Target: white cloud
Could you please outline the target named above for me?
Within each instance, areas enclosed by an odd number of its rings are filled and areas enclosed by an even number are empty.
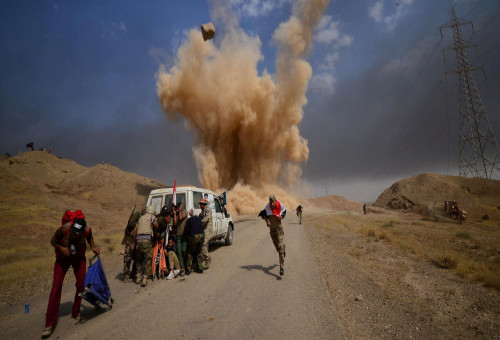
[[[332,72],[335,68],[336,64],[340,58],[339,53],[337,52],[333,52],[335,53],[327,54],[324,59],[325,61],[325,63],[320,66],[321,69],[326,70],[332,70]]]
[[[332,16],[325,15],[320,21],[314,35],[314,40],[319,43],[334,44],[334,48],[338,48],[348,46],[352,43],[353,37],[344,33],[341,33],[340,28],[340,21],[332,21]]]
[[[377,1],[371,9],[369,9],[369,15],[377,22],[379,22],[383,20],[382,12],[383,6],[383,2],[381,1]]]
[[[387,3],[391,4],[384,11],[384,0],[379,0],[372,6],[368,8],[369,15],[375,22],[379,23],[381,22],[385,24],[388,30],[392,30],[399,22],[401,18],[409,12],[409,9],[414,0],[400,0],[396,2],[391,1]]]
[[[326,15],[321,18],[318,24],[313,37],[315,42],[327,45],[329,52],[323,57],[323,61],[319,67],[320,73],[316,74],[311,78],[310,87],[313,91],[315,91],[330,95],[334,93],[335,74],[336,65],[340,58],[339,50],[343,47],[350,46],[353,40],[353,36],[341,32],[341,21],[332,21],[332,16]]]
[[[323,93],[328,94],[333,94],[335,90],[334,88],[335,78],[332,74],[327,72],[322,72],[324,73],[315,74],[311,79],[309,87],[313,90]]]
[[[113,40],[117,39],[120,35],[126,33],[127,29],[126,25],[122,22],[114,22],[101,20],[102,36],[104,38],[108,39]]]
[[[285,4],[293,2],[291,0],[232,0],[232,4],[238,14],[242,17],[251,17],[255,18],[265,16],[272,12],[276,8],[282,8]]]

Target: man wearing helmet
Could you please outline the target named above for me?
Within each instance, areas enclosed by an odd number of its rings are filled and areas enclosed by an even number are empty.
[[[144,211],[139,210],[137,211],[133,211],[130,217],[125,230],[123,239],[121,244],[125,246],[124,253],[124,267],[122,275],[125,282],[131,281],[131,266],[133,258],[134,253],[133,248],[133,244],[134,242],[132,233],[139,219],[144,212]],[[135,262],[133,266],[136,266]]]

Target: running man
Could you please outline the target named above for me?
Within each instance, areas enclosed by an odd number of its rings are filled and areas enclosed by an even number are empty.
[[[280,201],[276,199],[275,195],[269,195],[269,202],[266,206],[265,210],[266,214],[265,218],[267,226],[270,230],[270,235],[275,246],[276,250],[279,254],[280,271],[280,275],[283,276],[284,274],[284,259],[286,255],[285,246],[283,243],[284,235],[284,230],[281,221],[286,215],[286,208]]]

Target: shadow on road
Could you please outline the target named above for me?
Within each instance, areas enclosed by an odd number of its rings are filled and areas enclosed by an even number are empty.
[[[281,280],[281,277],[271,272],[271,270],[278,266],[279,265],[274,265],[267,267],[265,267],[261,265],[253,265],[241,266],[240,268],[244,269],[248,271],[255,270],[260,270],[269,275],[274,277],[278,280]]]
[[[84,323],[110,310],[109,306],[103,305],[105,306],[98,308],[93,307],[95,306],[89,306],[82,303],[81,310],[82,319],[78,322],[76,323]]]

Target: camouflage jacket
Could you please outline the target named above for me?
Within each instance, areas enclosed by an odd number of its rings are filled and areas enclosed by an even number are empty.
[[[202,219],[202,225],[204,230],[209,229],[207,230],[212,230],[212,210],[210,206],[208,205],[206,205],[204,209],[201,213],[200,216]]]

